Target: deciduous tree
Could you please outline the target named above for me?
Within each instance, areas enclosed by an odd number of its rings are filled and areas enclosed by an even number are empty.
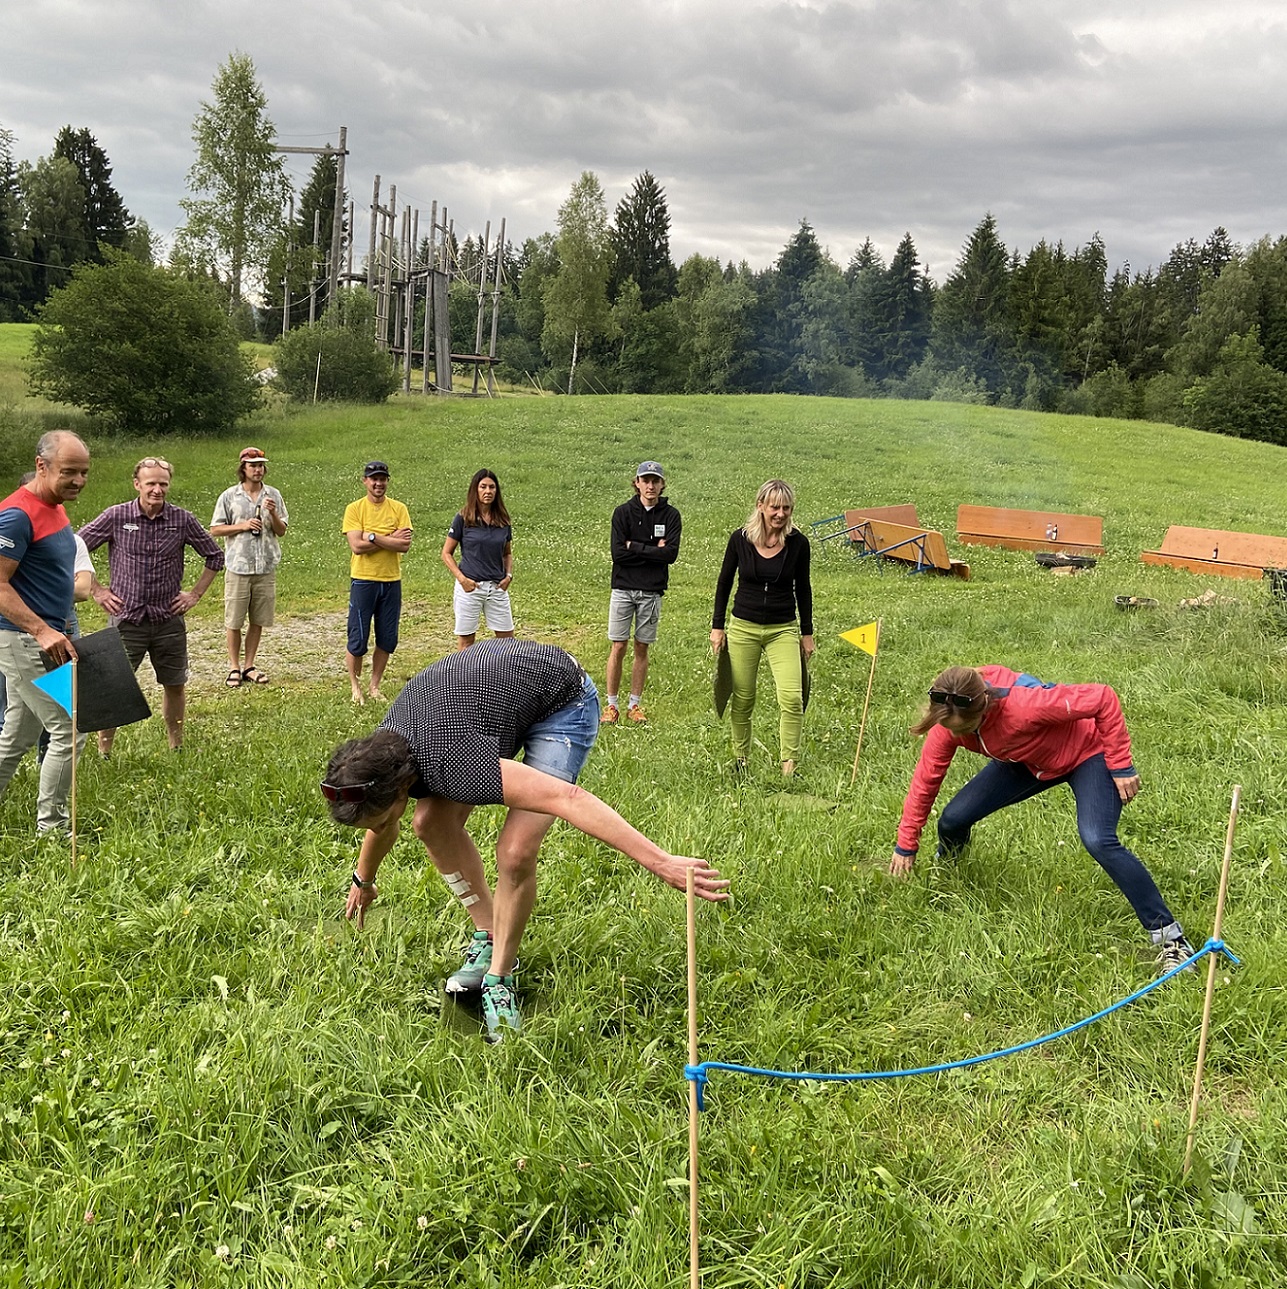
[[[573,393],[577,362],[583,346],[598,338],[612,338],[613,325],[607,297],[607,285],[611,262],[606,204],[602,188],[594,173],[584,171],[559,212],[557,246],[559,269],[543,286],[545,316],[541,343],[547,354],[560,357],[570,353],[567,392]]]
[[[274,151],[275,129],[267,114],[267,101],[250,56],[234,52],[220,67],[212,85],[212,101],[203,101],[192,128],[197,155],[187,177],[187,186],[194,195],[181,201],[188,220],[179,237],[191,246],[186,255],[194,262],[211,261],[220,267],[234,308],[241,300],[245,274],[258,275],[265,265],[270,247],[281,232],[289,186],[281,156]]]

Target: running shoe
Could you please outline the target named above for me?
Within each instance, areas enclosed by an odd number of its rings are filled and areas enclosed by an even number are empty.
[[[486,1031],[486,1039],[490,1044],[503,1041],[507,1030],[514,1034],[522,1033],[522,1022],[517,1003],[514,975],[498,977],[489,974],[484,980],[482,988],[482,1008]]]

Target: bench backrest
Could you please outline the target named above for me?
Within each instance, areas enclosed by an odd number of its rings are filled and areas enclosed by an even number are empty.
[[[957,525],[958,535],[962,541],[996,542],[1001,545],[1006,538],[1025,543],[1036,543],[1060,549],[1079,546],[1099,548],[1103,547],[1103,521],[1101,517],[1066,513],[1009,509],[961,504],[958,509]]]
[[[1158,553],[1196,559],[1245,565],[1257,568],[1272,567],[1287,567],[1287,538],[1281,537],[1171,525]]]
[[[845,529],[852,529],[865,518],[882,520],[915,528],[919,526],[915,505],[910,503],[845,510]]]

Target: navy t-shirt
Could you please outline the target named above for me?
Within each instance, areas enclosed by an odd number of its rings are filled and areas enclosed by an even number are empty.
[[[449,529],[449,536],[457,541],[459,548],[458,556],[461,572],[474,581],[501,581],[506,575],[504,560],[504,548],[512,541],[512,528],[508,525],[483,525],[465,526],[462,514],[457,513]]]
[[[61,504],[44,502],[23,486],[0,502],[0,555],[19,564],[9,583],[28,608],[55,630],[62,631],[71,613],[74,593],[75,540],[67,515]],[[0,629],[14,631],[21,629],[0,614]]]

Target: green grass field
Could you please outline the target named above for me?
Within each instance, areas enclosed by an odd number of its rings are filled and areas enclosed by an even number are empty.
[[[409,834],[384,864],[378,909],[360,935],[339,917],[358,838],[329,824],[316,785],[333,744],[375,725],[379,711],[352,709],[341,671],[348,562],[338,523],[367,457],[385,458],[419,533],[406,565],[404,635],[390,678],[401,681],[450,647],[450,581],[437,552],[473,469],[497,469],[515,522],[514,602],[520,634],[566,645],[602,680],[610,513],[642,458],[663,460],[686,526],[648,687],[649,727],[606,730],[581,781],[672,850],[709,857],[735,883],[730,907],[700,909],[701,1058],[793,1069],[882,1070],[953,1060],[1032,1038],[1086,1016],[1148,982],[1152,956],[1129,908],[1077,843],[1070,797],[1061,790],[987,821],[959,863],[935,863],[928,845],[909,884],[883,875],[917,745],[907,732],[930,678],[949,662],[1008,662],[1048,679],[1110,681],[1122,694],[1145,787],[1121,827],[1198,943],[1209,935],[1232,784],[1244,785],[1225,938],[1246,965],[1220,970],[1195,1173],[1180,1176],[1203,984],[1187,977],[1059,1044],[956,1074],[841,1087],[713,1076],[701,1125],[703,1262],[707,1286],[1112,1286],[1116,1289],[1277,1285],[1287,1275],[1283,1006],[1284,624],[1263,586],[1140,566],[1172,522],[1282,533],[1281,449],[1142,423],[1104,422],[950,405],[778,398],[621,398],[395,401],[380,409],[271,410],[232,441],[100,442],[76,521],[128,496],[132,461],[158,448],[178,465],[171,499],[207,519],[244,443],[265,447],[291,513],[278,614],[259,656],[273,686],[225,692],[218,588],[194,613],[189,736],[182,756],[169,756],[159,718],[121,732],[110,764],[87,756],[80,771],[80,863],[71,870],[65,847],[31,842],[36,776],[25,765],[0,809],[5,866],[0,933],[0,1285],[672,1286],[687,1280],[684,901],[626,860],[559,825],[543,851],[539,904],[523,946],[524,1038],[492,1050],[440,989],[465,939],[465,921]],[[736,782],[710,701],[709,606],[725,539],[768,476],[794,482],[803,524],[857,503],[913,502],[975,571],[970,583],[904,574],[815,545],[817,654],[800,779],[782,788],[771,693],[762,693],[750,779]],[[957,546],[954,509],[960,501],[1102,513],[1110,551],[1090,573],[1052,577],[1023,554]],[[862,763],[848,786],[869,661],[836,633],[879,616],[885,624]],[[1238,602],[1190,612],[1175,606],[1210,586]],[[1158,598],[1160,609],[1125,615],[1112,604],[1124,592]],[[480,809],[474,830],[486,854],[501,815]],[[946,791],[982,763],[959,759]]]

